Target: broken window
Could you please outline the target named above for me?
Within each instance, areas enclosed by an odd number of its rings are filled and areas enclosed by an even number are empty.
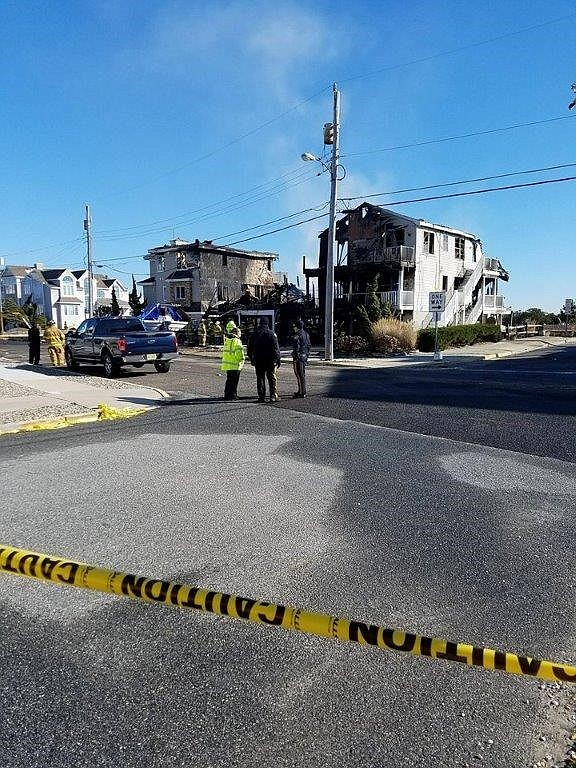
[[[434,233],[424,231],[424,253],[430,254],[434,254]]]
[[[465,239],[462,237],[455,237],[455,258],[464,260],[465,255]]]
[[[157,271],[162,273],[165,269],[165,257],[162,255],[157,257]]]
[[[178,252],[176,256],[176,267],[177,269],[181,269],[186,268],[187,264],[186,263],[186,257],[185,253],[179,252]]]
[[[228,255],[226,254],[222,254],[222,267],[227,267],[228,265]]]

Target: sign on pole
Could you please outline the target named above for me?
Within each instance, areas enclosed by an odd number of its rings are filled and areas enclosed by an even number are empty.
[[[570,315],[573,313],[574,309],[574,300],[569,298],[567,298],[566,300],[565,298],[564,310],[566,315]]]
[[[435,292],[429,292],[429,312],[441,313],[445,311],[445,299],[446,293],[443,291],[439,291]]]

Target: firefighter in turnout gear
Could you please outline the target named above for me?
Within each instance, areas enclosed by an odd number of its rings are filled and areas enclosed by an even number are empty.
[[[64,333],[55,325],[54,321],[50,321],[44,332],[44,341],[47,343],[50,360],[54,366],[64,366]]]
[[[234,321],[230,321],[226,324],[225,331],[225,336],[222,354],[221,370],[226,372],[226,381],[224,395],[224,400],[238,400],[237,390],[240,374],[243,367],[245,358],[243,346],[240,337],[241,336],[240,329],[235,325]]]

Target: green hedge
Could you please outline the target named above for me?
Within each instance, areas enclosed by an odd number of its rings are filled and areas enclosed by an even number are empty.
[[[473,325],[447,326],[438,328],[438,345],[441,350],[451,347],[459,347],[473,344],[481,342],[496,342],[501,340],[502,336],[501,330],[499,325],[493,325],[475,324]],[[429,352],[434,350],[434,341],[435,335],[434,328],[427,328],[419,330],[417,342],[418,350],[424,352]]]

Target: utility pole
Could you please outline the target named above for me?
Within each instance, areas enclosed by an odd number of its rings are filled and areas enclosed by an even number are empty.
[[[93,294],[93,272],[92,251],[90,207],[86,203],[85,210],[84,228],[86,232],[87,259],[88,281],[88,317],[92,316],[94,307]]]
[[[3,257],[0,257],[0,335],[4,335],[4,323],[3,310],[2,287],[2,279],[4,274],[5,266],[5,262]]]
[[[339,154],[340,112],[340,94],[334,82],[333,87],[333,116],[332,131],[329,130],[329,123],[325,128],[325,143],[327,143],[326,129],[332,136],[332,154],[330,167],[331,183],[328,240],[326,270],[325,321],[325,359],[331,361],[334,357],[333,339],[334,332],[334,259],[336,224],[337,177]]]

